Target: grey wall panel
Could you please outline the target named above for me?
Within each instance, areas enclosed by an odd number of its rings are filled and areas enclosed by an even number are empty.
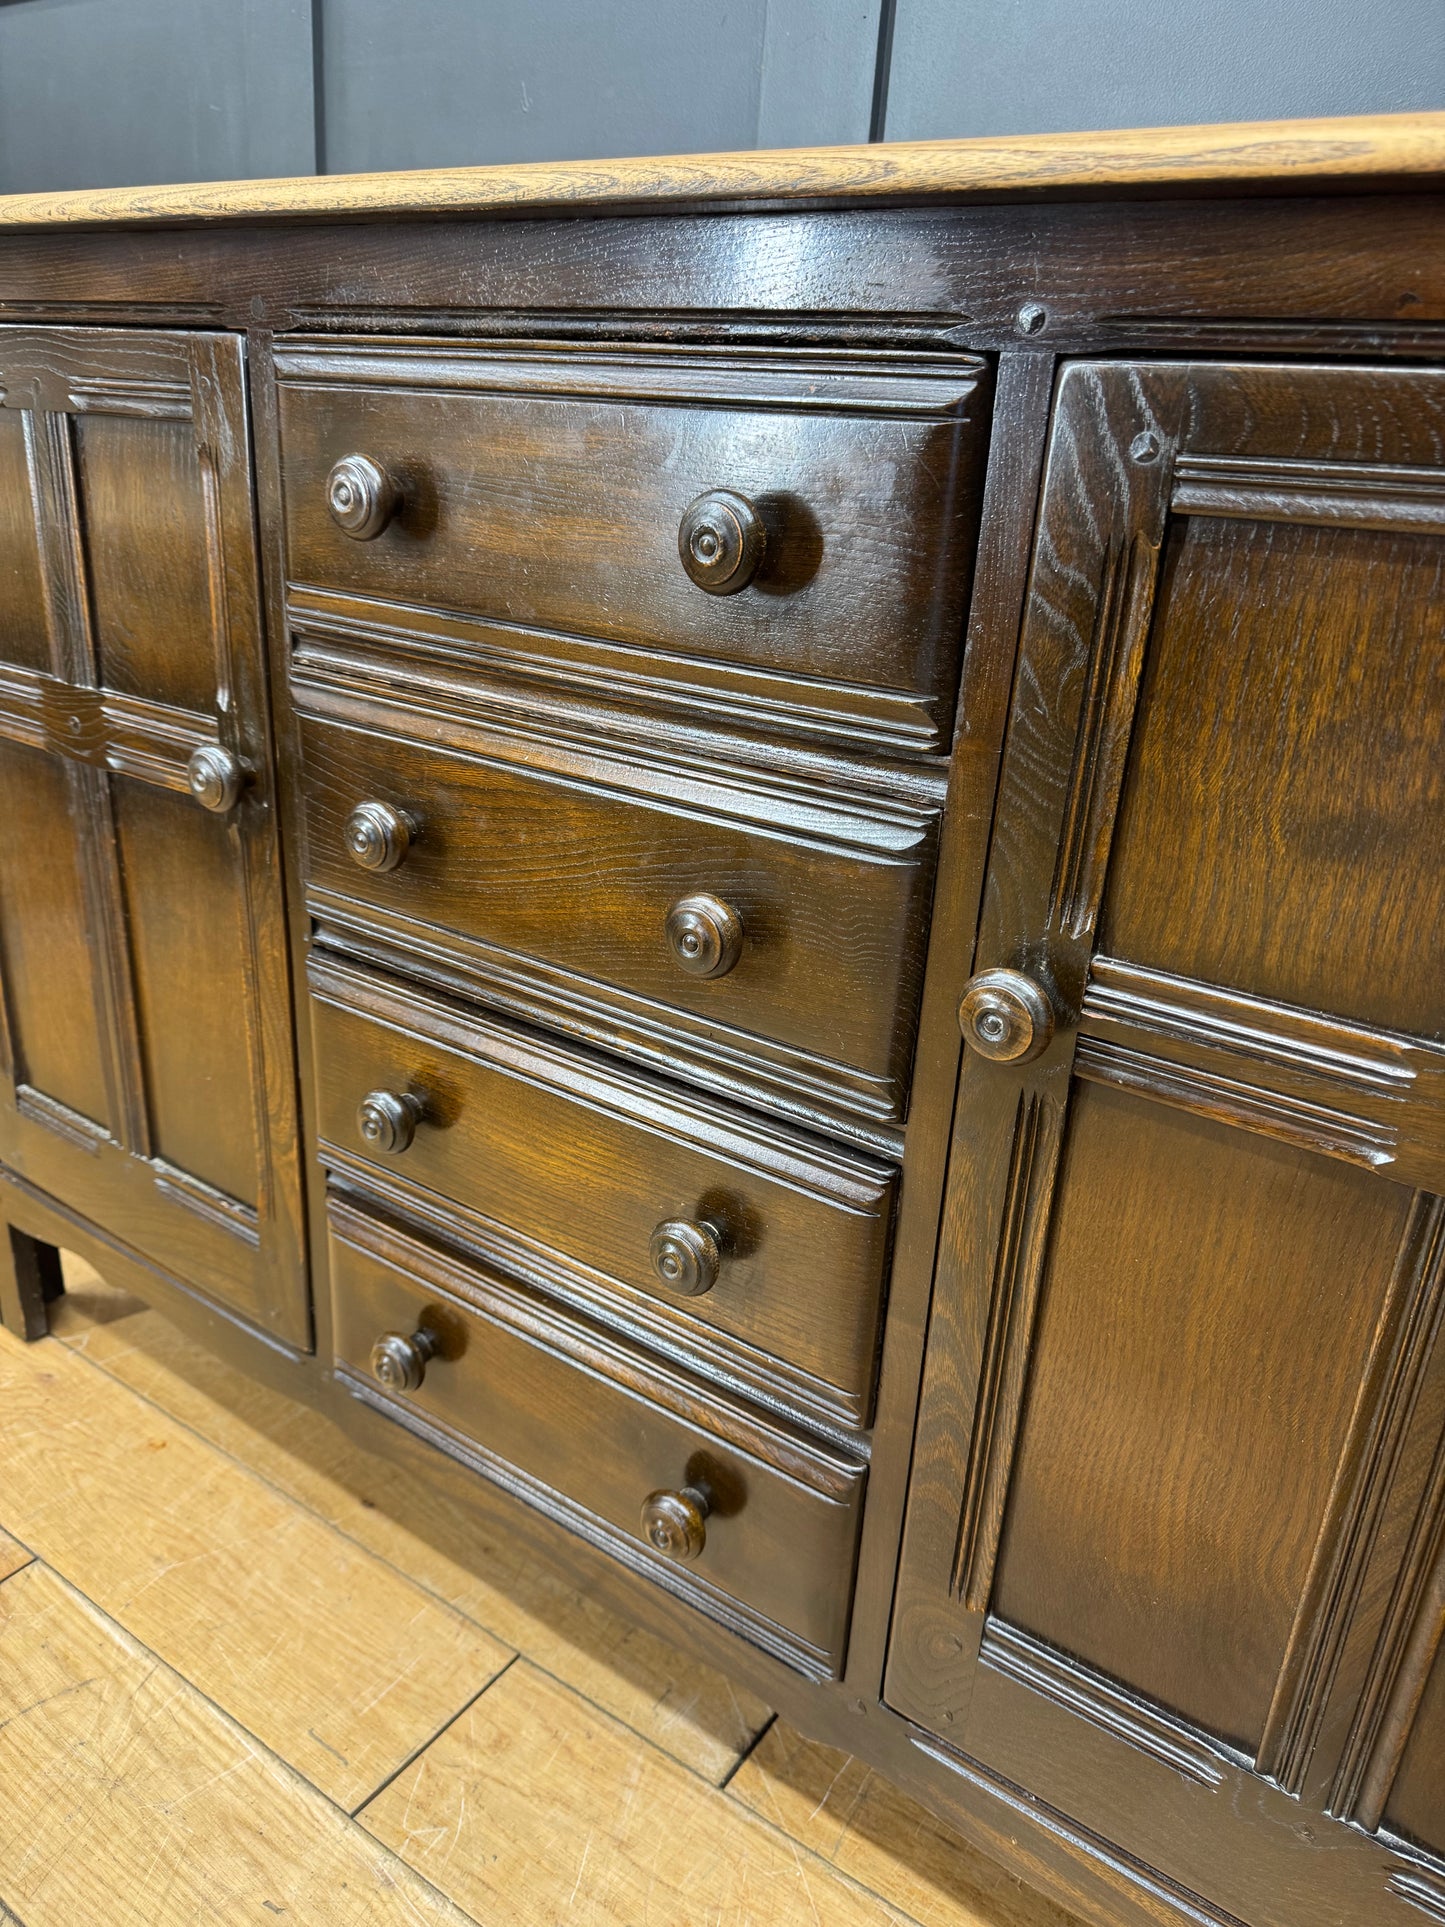
[[[756,145],[763,148],[867,142],[870,134],[879,38],[880,0],[769,0],[765,25]]]
[[[7,0],[0,8],[0,192],[311,173],[315,166],[310,0]]]
[[[322,0],[325,165],[329,172],[714,150],[867,139],[877,46],[879,0],[716,0],[705,6],[658,0],[411,0]]]
[[[754,145],[767,0],[727,0],[709,5],[641,4],[634,0],[443,0],[323,0],[325,166],[331,172],[691,151]]]
[[[1445,106],[1445,7],[1440,0],[1176,0],[901,0],[897,0],[885,125],[886,139],[901,139],[1430,109]]]

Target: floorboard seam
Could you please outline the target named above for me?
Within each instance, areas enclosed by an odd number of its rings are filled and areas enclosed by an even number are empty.
[[[270,1763],[285,1778],[311,1792],[351,1828],[417,1880],[460,1920],[481,1927],[456,1901],[357,1821],[334,1797],[256,1735],[194,1680],[174,1666],[65,1576],[58,1568],[38,1559],[33,1562],[44,1567],[60,1585],[99,1617],[106,1627],[115,1629],[130,1646],[151,1660],[155,1666],[183,1683],[224,1725],[243,1737],[258,1757]],[[16,1915],[0,1912],[0,1927],[26,1927]]]
[[[313,1791],[349,1823],[386,1852],[393,1852],[361,1823],[360,1815],[380,1797],[381,1793],[521,1659],[605,1719],[705,1785],[720,1797],[728,1798],[727,1787],[778,1717],[774,1713],[751,1741],[720,1784],[687,1762],[675,1758],[608,1708],[595,1702],[564,1677],[557,1675],[525,1653],[516,1652],[494,1676],[414,1752],[351,1813],[322,1788],[315,1786],[299,1769],[276,1754],[192,1680],[186,1683],[221,1717],[252,1741],[266,1756],[276,1761],[285,1771]],[[139,1389],[59,1335],[49,1334],[50,1339],[181,1428],[284,1499],[316,1519],[360,1551],[402,1577],[426,1595],[504,1646],[510,1645],[481,1621],[454,1605],[439,1592],[413,1576],[330,1519],[324,1513],[215,1440],[155,1398]],[[752,1819],[789,1845],[794,1852],[805,1856],[859,1894],[885,1908],[894,1919],[908,1927],[918,1927],[915,1917],[805,1843],[755,1809],[746,1808]],[[459,1904],[401,1857],[393,1856],[453,1909],[464,1914]],[[87,1602],[110,1624],[115,1624],[141,1649],[151,1651],[123,1623],[87,1598]],[[57,1576],[83,1600],[87,1596],[57,1571]],[[176,1674],[176,1669],[156,1654],[157,1663]],[[247,1422],[233,1413],[239,1424]],[[271,1441],[276,1450],[285,1450]]]
[[[349,1816],[354,1822],[372,1804],[413,1764],[474,1706],[493,1687],[508,1673],[522,1655],[514,1651],[502,1667],[474,1694],[421,1743],[352,1810]]]
[[[736,1759],[722,1780],[716,1783],[719,1792],[726,1792],[739,1771],[756,1750],[771,1729],[776,1724],[778,1715],[774,1712],[741,1751]]]
[[[348,1543],[402,1577],[433,1601],[459,1616],[504,1647],[511,1649],[511,1640],[446,1597],[443,1593],[376,1550],[318,1508],[236,1453],[218,1443],[206,1433],[151,1395],[138,1389],[123,1377],[75,1346],[69,1339],[50,1333],[57,1343],[139,1400],[166,1417],[273,1492],[324,1525]],[[529,1654],[524,1654],[529,1664],[666,1757],[711,1787],[725,1786],[775,1718],[774,1713],[740,1756],[721,1783],[715,1782],[688,1762],[659,1746],[656,1741],[580,1690],[572,1681],[548,1668]],[[373,1793],[362,1803],[363,1807],[377,1796]],[[238,1424],[247,1424],[245,1420],[232,1413]],[[270,1441],[275,1450],[282,1451],[286,1449]],[[361,1503],[360,1495],[351,1493]]]

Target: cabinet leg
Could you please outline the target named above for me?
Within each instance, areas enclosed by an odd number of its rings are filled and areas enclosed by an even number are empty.
[[[0,1325],[13,1334],[28,1341],[44,1336],[48,1328],[47,1305],[64,1291],[59,1251],[55,1246],[39,1241],[11,1226],[0,1225]]]

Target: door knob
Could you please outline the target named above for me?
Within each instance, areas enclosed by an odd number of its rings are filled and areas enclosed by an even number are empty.
[[[410,815],[387,804],[375,801],[365,801],[352,810],[345,823],[343,835],[347,854],[362,868],[375,873],[393,871],[404,861],[417,834],[417,824]]]
[[[1055,1032],[1055,1012],[1048,994],[1037,981],[1017,970],[998,968],[976,974],[967,984],[959,1008],[959,1021],[965,1040],[980,1055],[992,1061],[1022,1063],[1043,1053]]]
[[[649,1245],[649,1257],[654,1273],[664,1285],[682,1295],[692,1296],[705,1294],[717,1283],[721,1260],[719,1233],[710,1224],[682,1219],[662,1221],[653,1231]]]
[[[187,762],[187,782],[191,795],[207,810],[219,814],[227,812],[234,807],[246,783],[246,772],[236,757],[218,745],[203,745],[193,751]]]
[[[353,454],[342,458],[330,469],[326,484],[326,504],[333,521],[348,536],[359,541],[372,540],[381,534],[401,506],[402,494],[396,483],[378,463],[365,455]]]
[[[721,977],[733,968],[740,956],[744,932],[740,916],[729,904],[710,894],[701,893],[681,898],[667,911],[666,936],[677,963],[689,974],[705,978]]]
[[[420,1099],[409,1093],[397,1093],[386,1090],[376,1090],[364,1097],[358,1109],[357,1120],[360,1135],[368,1150],[392,1156],[400,1155],[408,1149],[413,1140],[416,1126],[423,1114],[423,1105]]]
[[[389,1391],[414,1391],[423,1384],[427,1362],[440,1350],[440,1338],[424,1325],[409,1336],[396,1332],[385,1333],[374,1343],[370,1357],[371,1369],[378,1382]]]
[[[766,527],[756,508],[746,497],[723,488],[700,495],[684,512],[679,527],[679,553],[684,569],[693,583],[710,594],[724,596],[735,594],[752,581],[762,562],[766,547]]]
[[[704,1550],[706,1542],[706,1521],[711,1510],[711,1496],[703,1486],[689,1485],[677,1490],[658,1490],[649,1495],[642,1506],[641,1517],[643,1537],[654,1550],[672,1561],[686,1563],[695,1560]]]

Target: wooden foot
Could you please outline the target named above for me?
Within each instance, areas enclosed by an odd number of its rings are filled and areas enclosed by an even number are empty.
[[[58,1248],[33,1238],[11,1226],[0,1226],[0,1326],[29,1342],[45,1335],[48,1328],[47,1305],[64,1291]]]

